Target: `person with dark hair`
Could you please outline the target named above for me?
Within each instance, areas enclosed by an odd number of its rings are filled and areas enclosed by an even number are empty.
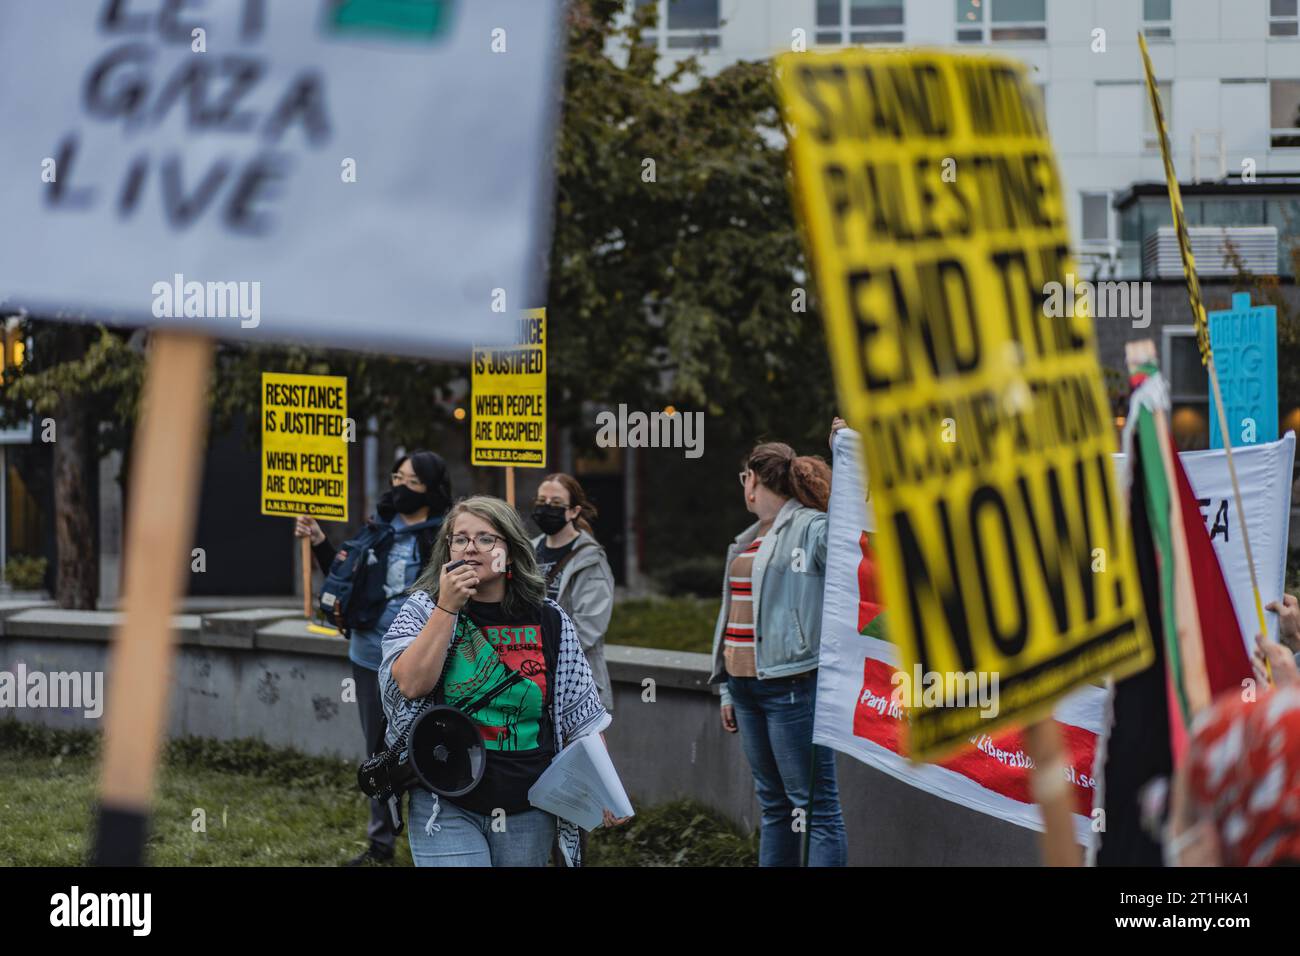
[[[798,456],[788,444],[769,442],[756,446],[745,459],[739,476],[746,509],[758,519],[729,546],[724,568],[723,599],[714,635],[711,684],[721,684],[721,719],[725,731],[739,733],[754,779],[761,811],[759,866],[796,866],[800,864],[800,831],[807,830],[809,866],[844,866],[847,859],[847,839],[840,805],[833,750],[812,744],[825,567],[830,468],[822,458]],[[803,828],[796,826],[801,812],[806,815]],[[843,424],[836,418],[832,432]]]
[[[604,636],[609,624],[613,606],[614,578],[603,548],[597,542],[590,522],[596,517],[596,509],[587,498],[581,485],[571,474],[555,473],[545,477],[538,488],[531,517],[543,533],[533,539],[539,570],[545,578],[548,597],[558,602],[572,620],[592,671],[606,711],[613,712],[613,699],[604,651]]]
[[[387,576],[384,587],[385,605],[374,628],[350,632],[349,651],[359,713],[368,754],[384,751],[385,718],[379,696],[378,673],[382,658],[382,638],[403,605],[408,589],[413,585],[432,552],[437,531],[451,503],[451,487],[445,461],[433,451],[419,450],[400,456],[393,466],[390,489],[380,498],[372,522],[388,522],[395,528],[387,554]],[[396,836],[384,803],[372,800],[368,832],[369,847],[346,865],[355,866],[392,861]],[[310,539],[316,563],[327,575],[337,553],[314,518],[298,516],[294,534]]]

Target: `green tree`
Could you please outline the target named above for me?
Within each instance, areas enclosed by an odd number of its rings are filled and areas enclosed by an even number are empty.
[[[143,362],[141,352],[132,346],[128,331],[19,318],[19,334],[32,342],[23,366],[7,371],[0,392],[0,410],[8,423],[36,417],[39,440],[52,439],[56,560],[55,597],[62,608],[94,609],[99,590],[98,536],[94,521],[94,470],[101,457],[113,450],[127,451],[137,413]]]
[[[826,432],[833,398],[824,338],[792,209],[785,135],[768,61],[737,63],[709,78],[689,59],[663,73],[655,50],[639,41],[655,10],[645,6],[631,25],[615,26],[621,0],[587,0],[571,4],[563,112],[558,138],[556,203],[547,305],[550,322],[550,414],[572,427],[580,445],[594,442],[594,422],[580,407],[587,399],[651,410],[666,405],[707,412],[711,438],[742,442],[765,433],[807,438]]]
[[[826,438],[834,408],[833,382],[816,298],[793,212],[786,142],[770,62],[742,62],[707,77],[690,59],[664,71],[654,48],[639,42],[655,8],[642,8],[634,24],[618,27],[619,0],[591,0],[571,4],[563,115],[558,137],[556,206],[547,302],[551,324],[549,399],[552,418],[568,425],[578,447],[593,445],[596,429],[587,401],[651,410],[666,406],[705,413],[706,444],[703,459],[685,460],[679,452],[658,450],[639,455],[644,560],[654,576],[679,582],[693,575],[700,589],[716,590],[722,546],[748,520],[735,478],[740,456],[758,440],[784,440],[803,453],[827,454]]]

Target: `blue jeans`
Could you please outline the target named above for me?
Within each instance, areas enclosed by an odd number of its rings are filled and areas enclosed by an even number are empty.
[[[408,819],[410,848],[415,866],[446,867],[538,867],[548,865],[552,846],[556,837],[556,818],[551,814],[535,809],[502,816],[494,829],[494,818],[457,807],[444,798],[438,798],[438,813],[433,825],[440,828],[429,834],[425,825],[433,813],[434,795],[418,787],[411,791]]]
[[[742,743],[754,777],[761,814],[759,866],[798,866],[802,863],[801,831],[806,830],[810,840],[809,866],[845,866],[847,858],[847,837],[839,802],[834,753],[830,748],[812,745],[816,684],[814,674],[805,677],[768,679],[728,677],[728,687]],[[815,772],[812,812],[808,813],[810,778]],[[795,808],[803,808],[809,817],[801,822]]]

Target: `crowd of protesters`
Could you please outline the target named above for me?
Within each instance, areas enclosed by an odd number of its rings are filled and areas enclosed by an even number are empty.
[[[400,456],[370,524],[391,524],[381,610],[374,626],[350,631],[350,654],[366,748],[373,755],[392,745],[436,687],[469,689],[462,702],[485,692],[489,667],[515,676],[516,690],[472,711],[488,747],[484,777],[470,793],[453,799],[416,788],[409,799],[409,842],[417,866],[579,865],[585,843],[576,827],[528,804],[527,791],[566,743],[609,726],[615,706],[603,646],[614,606],[614,577],[593,525],[598,513],[576,477],[550,473],[538,483],[529,516],[540,533],[530,536],[516,508],[483,494],[454,502],[446,463],[434,452],[420,450]],[[783,442],[756,445],[741,464],[741,502],[753,520],[728,546],[722,562],[723,596],[713,639],[711,684],[719,685],[721,726],[739,738],[750,766],[760,811],[759,863],[763,866],[843,866],[848,856],[833,751],[812,744],[831,471],[820,457],[800,456]],[[1258,637],[1254,662],[1260,694],[1227,694],[1201,715],[1173,781],[1163,843],[1169,865],[1300,865],[1300,603],[1288,595],[1267,607],[1279,615],[1279,641]],[[348,865],[390,862],[399,826],[377,799],[371,802],[368,848]],[[314,520],[302,517],[295,533],[310,540],[317,564],[327,573],[338,555]],[[806,837],[789,823],[798,808],[807,813]],[[606,825],[623,823],[606,812]]]
[[[416,787],[409,799],[409,842],[416,865],[442,866],[579,864],[584,843],[574,826],[528,804],[527,792],[566,743],[609,726],[615,706],[603,647],[614,604],[614,576],[593,528],[597,510],[574,475],[551,473],[538,484],[530,516],[540,533],[530,537],[515,507],[482,494],[453,502],[446,464],[438,454],[419,449],[397,459],[386,491],[367,527],[392,526],[375,551],[387,565],[375,625],[347,631],[362,728],[369,754],[379,753],[399,740],[434,691],[465,704],[486,741],[487,765],[482,778],[468,794],[448,798]],[[722,727],[742,738],[762,812],[760,852],[762,865],[799,865],[801,840],[789,820],[814,795],[807,826],[811,865],[844,865],[848,848],[831,751],[812,745],[830,474],[823,459],[798,455],[785,443],[763,443],[746,456],[740,476],[743,506],[756,520],[731,543],[723,562],[724,594],[714,638],[712,683],[719,684]],[[401,823],[381,800],[371,800],[368,848],[348,863],[355,866],[391,862]],[[341,556],[312,518],[298,518],[295,534],[310,540],[316,562],[326,574]],[[515,678],[508,692],[489,687],[494,672]],[[807,568],[791,569],[795,551],[806,555]],[[623,823],[606,812],[606,825]]]

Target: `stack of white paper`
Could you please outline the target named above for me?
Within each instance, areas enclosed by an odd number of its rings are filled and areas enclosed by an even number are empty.
[[[589,832],[603,823],[603,811],[607,809],[616,817],[631,817],[634,811],[605,746],[598,734],[588,734],[571,743],[561,751],[529,790],[528,798],[531,805],[572,822]]]

